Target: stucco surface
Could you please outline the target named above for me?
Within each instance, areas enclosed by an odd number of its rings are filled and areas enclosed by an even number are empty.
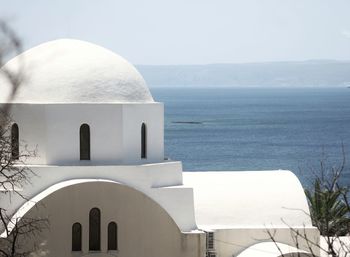
[[[264,228],[245,228],[223,229],[215,230],[215,249],[220,257],[242,256],[240,254],[245,257],[250,256],[278,256],[279,250],[266,242],[272,242],[271,237],[272,235],[276,242],[285,245],[284,250],[285,256],[290,256],[286,253],[292,253],[296,251],[295,248],[298,248],[300,252],[310,252],[310,246],[313,253],[315,253],[317,257],[320,249],[316,246],[319,244],[319,233],[317,228],[293,228],[293,229],[284,227],[274,228]],[[306,235],[308,239],[308,242],[301,237],[303,236],[297,236],[297,232],[300,235]],[[296,237],[298,242],[298,246],[296,246]],[[260,245],[263,242],[268,244]],[[272,254],[270,255],[263,255],[265,254]]]
[[[133,257],[143,256],[162,257],[166,256],[171,257],[186,256],[197,257],[204,255],[205,240],[203,232],[191,233],[182,233],[172,219],[162,207],[144,194],[136,190],[126,186],[114,183],[98,181],[70,185],[54,192],[43,199],[27,213],[25,217],[49,217],[50,229],[42,232],[40,236],[34,239],[40,247],[33,256],[87,256],[92,255],[98,257],[112,255]],[[101,212],[101,251],[89,251],[89,211],[95,207],[99,208]],[[73,254],[71,250],[71,230],[74,222],[82,223],[82,251]],[[107,250],[107,228],[110,221],[116,222],[118,226],[118,251],[111,252]],[[30,245],[29,239],[25,244]]]
[[[277,257],[281,256],[290,257],[296,256],[294,257],[305,257],[312,256],[312,254],[305,251],[300,250],[296,248],[282,243],[267,242],[264,242],[251,246],[244,251],[240,254],[239,253],[238,257],[253,257],[257,256],[262,257]]]
[[[190,232],[197,229],[194,218],[193,189],[182,186],[181,163],[177,162],[129,166],[40,166],[30,166],[36,175],[32,177],[31,182],[23,187],[22,192],[26,197],[26,199],[15,194],[10,197],[7,195],[0,196],[0,202],[2,202],[9,215],[21,216],[25,213],[36,203],[54,192],[72,184],[80,183],[85,180],[107,180],[114,183],[124,184],[141,192],[151,198],[166,210],[182,231]]]
[[[23,71],[23,76],[24,80],[14,101],[18,103],[29,103],[102,102],[153,102],[153,99],[143,78],[133,65],[115,53],[102,47],[84,41],[69,39],[61,39],[44,43],[26,51],[8,62],[3,68],[14,72]],[[9,83],[4,77],[0,77],[0,102],[6,102],[9,90]]]
[[[60,104],[11,104],[11,116],[19,128],[20,150],[31,149],[36,149],[36,155],[25,159],[25,164],[54,165],[100,165],[123,164],[139,164],[160,162],[164,160],[164,146],[163,103],[151,103],[96,103],[74,104],[70,103]],[[80,160],[80,142],[79,132],[80,126],[85,123],[89,124],[90,130],[91,160],[85,162]],[[141,128],[143,122],[147,126],[147,159],[141,159]]]
[[[307,201],[302,187],[297,177],[290,171],[277,170],[275,171],[224,172],[184,172],[183,177],[184,185],[190,187],[194,187],[194,198],[196,222],[199,228],[245,228],[253,227],[257,228],[272,227],[312,227]]]

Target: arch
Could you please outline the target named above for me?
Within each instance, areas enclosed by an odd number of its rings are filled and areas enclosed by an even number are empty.
[[[88,124],[85,123],[80,126],[80,160],[90,160],[90,128]]]
[[[184,252],[179,248],[173,248],[176,239],[176,245],[180,245],[183,234],[164,208],[151,198],[142,192],[127,185],[121,184],[117,182],[95,179],[87,179],[79,181],[66,181],[60,183],[49,191],[45,192],[47,197],[41,202],[36,202],[33,209],[22,218],[33,217],[38,214],[43,215],[50,215],[50,229],[43,231],[42,237],[55,239],[61,237],[63,231],[69,237],[70,236],[72,224],[77,221],[81,222],[83,229],[83,241],[82,248],[85,254],[90,256],[95,255],[114,255],[122,252],[129,253],[129,249],[133,249],[135,244],[145,251],[145,256],[166,256],[168,253],[160,249],[174,249],[177,253],[172,255],[180,256]],[[92,207],[98,207],[101,211],[101,251],[89,251],[88,240],[88,229],[85,229],[85,224],[79,220],[70,221],[62,218],[61,213],[56,210],[61,209],[71,210],[75,217],[80,217],[82,213],[88,220],[88,215]],[[118,225],[118,251],[107,251],[107,226],[110,221],[115,221]],[[75,253],[79,254],[82,252],[71,252],[71,245],[58,249],[50,244],[47,249],[51,249],[55,250],[54,254],[69,256]],[[194,247],[186,249],[186,251],[198,251],[199,243],[198,236],[190,241],[195,243]],[[143,253],[138,250],[132,250],[134,257]],[[200,254],[184,254],[188,256],[199,256]],[[97,192],[102,194],[99,197],[95,198]],[[110,198],[115,195],[118,199]],[[96,203],[91,206],[91,202]],[[86,208],[89,204],[91,208]],[[163,237],[165,234],[170,236]],[[123,223],[128,226],[122,226]],[[165,248],[159,248],[160,245]],[[138,212],[142,209],[142,213]],[[96,202],[101,202],[101,205]]]
[[[114,222],[110,222],[108,225],[108,250],[118,250],[118,228],[116,223]]]
[[[11,127],[11,158],[15,160],[18,160],[19,158],[19,128],[17,124],[15,122]]]
[[[263,242],[252,245],[243,250],[243,251],[236,256],[241,257],[246,257],[257,256],[261,255],[273,257],[294,257],[292,256],[309,257],[314,256],[314,254],[308,252],[297,248],[296,247],[279,242],[275,241],[277,242]]]
[[[170,214],[163,204],[159,203],[153,199],[148,196],[148,195],[129,185],[123,184],[119,182],[108,179],[73,179],[60,182],[55,184],[47,188],[41,192],[30,198],[30,200],[20,199],[24,203],[18,207],[17,211],[10,210],[11,216],[11,222],[9,222],[6,229],[10,232],[14,229],[15,225],[14,224],[19,221],[33,209],[33,207],[38,205],[42,201],[51,195],[59,191],[73,186],[77,186],[85,184],[94,183],[101,183],[112,184],[128,188],[142,194],[145,198],[150,200],[158,205],[166,214],[172,221],[179,231],[190,231],[197,227],[194,225],[188,225],[183,223],[179,218],[174,216],[174,214],[170,212]],[[6,231],[0,231],[0,238],[7,238],[7,235]]]
[[[100,210],[97,208],[92,208],[89,213],[89,250],[92,251],[98,251],[102,248],[100,246],[101,244],[101,217]]]
[[[82,227],[80,223],[77,222],[72,225],[72,251],[81,251],[82,249]]]
[[[147,131],[146,124],[144,123],[142,123],[141,128],[141,157],[142,159],[146,159],[147,157]]]

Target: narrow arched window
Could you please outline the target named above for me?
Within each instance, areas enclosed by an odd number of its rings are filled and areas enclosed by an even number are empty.
[[[72,227],[72,251],[81,251],[82,249],[82,228],[81,224],[77,222],[78,223],[74,223]]]
[[[88,124],[82,124],[80,127],[80,160],[90,160],[90,129]]]
[[[142,123],[141,130],[141,158],[147,158],[147,133],[146,124],[144,123]]]
[[[17,124],[15,123],[14,123],[11,128],[11,158],[15,160],[18,160],[19,158],[19,129]]]
[[[101,239],[100,234],[100,211],[98,208],[94,208],[90,210],[89,217],[89,250],[94,251],[99,251],[100,249],[100,243]]]
[[[114,222],[110,222],[108,225],[108,250],[117,250],[118,248],[118,231],[117,224]]]

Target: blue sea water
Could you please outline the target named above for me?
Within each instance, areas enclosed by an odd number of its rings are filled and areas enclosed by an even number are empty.
[[[183,161],[184,170],[192,171],[251,170],[290,169],[300,178],[303,184],[307,184],[318,170],[320,160],[326,158],[326,164],[330,166],[340,164],[342,157],[342,144],[344,144],[346,156],[350,158],[350,89],[345,88],[210,88],[150,88],[155,100],[165,104],[165,153],[169,158]],[[344,173],[345,183],[350,184],[349,164]]]

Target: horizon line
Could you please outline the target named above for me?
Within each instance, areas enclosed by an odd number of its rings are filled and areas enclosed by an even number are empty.
[[[219,65],[233,65],[231,64],[240,65],[259,64],[290,63],[310,63],[314,62],[325,63],[350,63],[350,58],[349,60],[329,59],[307,59],[303,60],[296,60],[276,61],[267,61],[247,62],[220,62],[206,63],[200,64],[196,63],[190,64],[133,64],[136,66],[200,66]]]

